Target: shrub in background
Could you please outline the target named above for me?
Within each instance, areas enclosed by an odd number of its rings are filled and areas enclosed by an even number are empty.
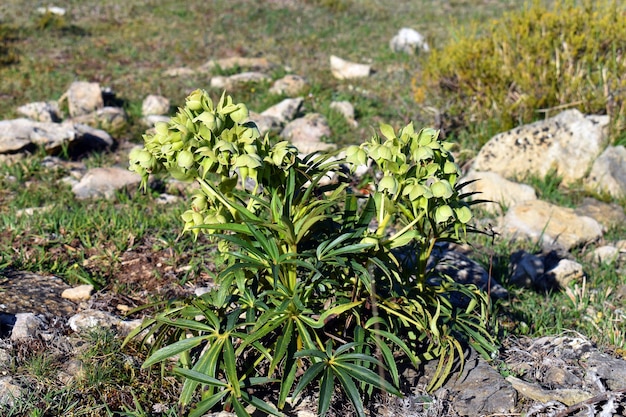
[[[432,51],[424,67],[423,73],[413,79],[414,96],[417,101],[438,107],[444,116],[443,129],[447,132],[487,127],[489,134],[506,130],[567,108],[577,108],[587,114],[609,114],[613,122],[613,138],[625,128],[626,66],[626,9],[616,1],[607,0],[578,2],[566,0],[557,0],[550,9],[535,1],[523,10],[506,14],[501,19],[466,33],[459,33],[443,48]],[[485,137],[480,144],[490,138]]]
[[[158,313],[129,336],[153,337],[152,352],[144,366],[177,358],[175,372],[185,378],[180,400],[183,405],[196,403],[190,415],[198,417],[214,407],[223,407],[245,417],[248,404],[268,414],[278,414],[289,398],[299,395],[309,384],[319,384],[319,413],[325,415],[336,387],[340,387],[359,415],[364,415],[363,400],[376,389],[399,395],[401,365],[414,366],[421,360],[438,359],[437,372],[428,388],[435,389],[450,375],[454,363],[463,362],[467,342],[488,357],[495,347],[489,326],[489,300],[478,288],[458,284],[446,277],[433,277],[425,266],[436,241],[462,239],[472,215],[458,180],[460,170],[449,151],[451,144],[440,139],[434,129],[415,131],[411,123],[397,132],[389,125],[381,125],[382,137],[376,136],[359,146],[347,147],[344,160],[329,152],[302,156],[289,142],[270,143],[248,119],[247,107],[223,95],[216,106],[205,91],[197,90],[187,98],[186,104],[170,122],[157,124],[155,135],[145,136],[145,147],[130,154],[131,169],[144,175],[144,187],[149,174],[165,170],[175,178],[196,181],[200,186],[182,217],[187,232],[206,232],[215,239],[226,262],[215,278],[216,289],[201,296],[157,304]],[[360,185],[362,194],[355,191],[350,172],[363,165],[371,172]]]

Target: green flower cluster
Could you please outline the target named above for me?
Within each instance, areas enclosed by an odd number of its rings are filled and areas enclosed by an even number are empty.
[[[410,209],[414,220],[431,216],[437,225],[448,226],[454,224],[465,225],[470,221],[472,214],[468,204],[462,201],[457,184],[461,169],[455,162],[450,150],[453,145],[439,138],[438,131],[429,128],[416,132],[411,122],[396,134],[391,126],[384,124],[380,127],[384,140],[376,134],[371,140],[358,146],[351,146],[346,149],[346,160],[351,166],[353,172],[360,166],[375,164],[378,172],[383,173],[376,185],[378,211],[382,212],[390,206],[400,204]],[[385,221],[381,214],[379,221]]]
[[[234,221],[236,210],[229,210],[229,205],[219,201],[210,182],[205,181],[210,173],[219,176],[219,189],[222,194],[228,194],[237,186],[253,188],[252,193],[260,192],[264,183],[284,180],[287,169],[297,163],[297,149],[287,142],[280,142],[271,147],[267,136],[262,138],[254,122],[248,122],[249,113],[247,107],[241,103],[235,104],[230,96],[222,95],[216,106],[205,90],[195,90],[186,99],[185,106],[167,123],[156,123],[154,135],[144,135],[145,148],[133,150],[130,155],[130,169],[142,175],[144,189],[150,174],[165,170],[177,180],[198,180],[201,186],[192,200],[191,208],[181,215],[186,229],[198,233],[196,226],[208,224],[221,224]]]

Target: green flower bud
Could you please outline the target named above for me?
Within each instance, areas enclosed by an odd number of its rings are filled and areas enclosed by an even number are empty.
[[[194,157],[192,152],[188,150],[183,150],[178,153],[177,158],[177,164],[179,167],[184,169],[188,169],[192,167],[194,163]]]
[[[203,101],[203,97],[204,95],[202,91],[198,89],[198,90],[193,91],[186,99],[186,107],[194,111],[199,111],[203,109],[202,103]]]
[[[168,123],[164,122],[158,122],[156,123],[155,124],[155,130],[158,136],[159,135],[167,136],[169,132],[169,127]]]

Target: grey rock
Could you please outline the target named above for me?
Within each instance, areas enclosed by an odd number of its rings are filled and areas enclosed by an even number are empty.
[[[98,197],[110,198],[114,196],[115,192],[127,186],[137,186],[141,180],[141,176],[126,169],[114,167],[101,167],[89,170],[78,183],[72,187],[72,191],[78,199],[84,199]]]
[[[170,102],[168,98],[158,95],[149,95],[142,101],[142,116],[157,115],[165,115],[169,113],[170,107]]]
[[[104,102],[101,89],[99,83],[94,83],[80,81],[76,82],[73,82],[66,93],[68,101],[68,105],[70,117],[74,118],[79,116],[86,115],[104,107]]]
[[[90,113],[74,117],[70,120],[74,123],[86,125],[109,132],[120,132],[128,125],[128,118],[123,108],[117,107],[111,107],[107,106]]]
[[[564,186],[583,178],[593,162],[602,150],[607,138],[606,128],[609,122],[609,116],[594,116],[584,115],[577,110],[567,110],[552,118],[527,125],[496,135],[483,146],[473,163],[473,168],[478,171],[491,171],[496,172],[510,179],[519,176],[523,177],[532,174],[542,177],[547,175],[555,168],[558,175],[562,176]]]
[[[467,192],[476,192],[477,194],[472,197],[476,200],[488,200],[489,202],[476,206],[493,213],[500,213],[506,208],[513,206],[518,203],[537,199],[536,193],[531,186],[511,181],[506,179],[499,174],[494,172],[482,172],[471,170],[462,178],[462,182],[468,182],[468,184],[463,190]]]
[[[603,228],[599,223],[590,217],[580,216],[572,209],[558,206],[539,200],[521,202],[509,209],[502,222],[502,229],[504,233],[512,236],[525,238],[538,242],[544,247],[557,244],[568,250],[575,246],[594,241],[601,237],[603,233]]]
[[[272,85],[269,90],[270,93],[280,95],[285,95],[290,97],[294,97],[299,95],[309,86],[308,81],[304,77],[297,75],[292,74],[288,74],[282,78],[275,81]]]
[[[516,286],[529,288],[535,285],[539,282],[539,278],[543,275],[545,271],[543,259],[537,255],[529,253],[523,250],[521,250],[512,254],[510,258],[510,275],[509,282]]]
[[[119,318],[109,313],[97,310],[88,309],[78,313],[69,318],[67,323],[72,330],[78,333],[92,329],[96,327],[99,328],[109,328],[116,327],[121,321]]]
[[[585,275],[584,272],[583,267],[580,263],[567,259],[561,259],[557,265],[547,271],[546,272],[543,278],[548,284],[550,286],[555,283],[562,288],[567,288],[571,282],[581,282]]]
[[[447,245],[436,247],[430,257],[427,268],[432,269],[440,276],[445,275],[450,277],[456,282],[463,284],[473,284],[483,291],[488,292],[493,298],[504,298],[508,296],[508,291],[488,273],[484,267],[460,251],[449,249]]]
[[[28,339],[32,339],[36,337],[43,324],[42,320],[32,313],[28,312],[15,314],[15,320],[11,334],[11,340],[14,341]]]
[[[63,118],[57,101],[49,101],[47,102],[35,102],[26,104],[17,108],[17,113],[29,119],[36,121],[48,123],[55,123],[60,122]]]
[[[606,229],[608,229],[626,223],[626,215],[624,212],[624,208],[615,203],[605,203],[592,198],[583,198],[583,201],[580,206],[575,209],[575,212],[580,215],[590,217],[594,219]]]
[[[505,414],[509,413],[514,410],[517,399],[517,393],[512,387],[497,371],[481,358],[479,358],[475,366],[465,375],[458,380],[452,379],[453,384],[446,384],[446,388],[452,391],[452,400],[454,401],[455,409],[462,415],[471,416],[482,415]]]
[[[298,98],[289,98],[282,101],[268,108],[260,114],[263,116],[268,116],[272,117],[276,119],[282,124],[288,123],[293,120],[298,114],[301,110],[304,100],[300,97]]]
[[[414,29],[408,28],[403,28],[390,40],[390,47],[392,51],[406,53],[412,55],[420,51],[429,52],[430,48],[424,36]]]
[[[110,147],[115,143],[107,132],[83,125],[65,122],[61,124],[37,122],[27,119],[0,120],[0,153],[11,153],[34,150],[38,146],[42,147],[49,153],[59,153],[65,146],[70,153],[81,152],[87,150],[96,150]]]
[[[586,359],[586,367],[588,371],[588,376],[593,374],[603,382],[608,390],[618,390],[626,388],[626,360],[613,357],[595,350],[590,353]],[[591,380],[590,385],[594,383]]]
[[[294,120],[287,124],[280,135],[282,138],[291,142],[296,146],[301,154],[309,154],[318,151],[322,151],[332,149],[335,145],[323,142],[322,139],[330,136],[331,132],[328,123],[323,115],[316,113],[310,113],[305,116]]]
[[[623,146],[609,146],[604,151],[594,162],[586,181],[587,188],[594,192],[601,194],[608,194],[614,198],[618,199],[626,196],[626,148]]]
[[[368,77],[371,72],[371,67],[368,65],[351,62],[338,57],[331,54],[330,59],[330,66],[331,72],[334,77],[338,79],[346,79],[361,78]]]

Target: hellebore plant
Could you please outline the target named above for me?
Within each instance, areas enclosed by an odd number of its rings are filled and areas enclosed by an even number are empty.
[[[428,389],[436,389],[448,378],[457,359],[462,364],[467,343],[488,357],[495,347],[489,326],[489,302],[487,296],[472,285],[461,285],[444,276],[434,277],[426,265],[436,242],[463,240],[472,213],[458,182],[460,171],[450,152],[451,144],[440,139],[432,128],[415,131],[411,123],[396,133],[390,125],[381,125],[382,136],[340,152],[302,155],[288,142],[271,143],[248,119],[247,108],[223,94],[216,106],[205,91],[196,90],[187,98],[186,104],[170,122],[157,124],[155,134],[145,136],[145,147],[130,154],[130,169],[142,174],[144,188],[149,175],[165,171],[176,179],[196,181],[200,187],[191,198],[190,209],[183,213],[184,230],[196,234],[204,232],[217,242],[226,264],[215,278],[216,289],[202,296],[160,303],[156,314],[128,337],[152,337],[151,354],[143,365],[147,367],[176,357],[178,366],[173,370],[185,379],[180,401],[183,406],[193,405],[190,416],[200,416],[218,406],[246,417],[248,404],[268,414],[279,415],[289,398],[295,398],[313,383],[319,384],[319,414],[326,414],[336,387],[340,387],[359,415],[364,415],[363,400],[375,390],[399,395],[401,367],[417,365],[420,361],[438,359],[438,367]],[[368,169],[358,188],[354,186],[354,173],[360,167]]]

